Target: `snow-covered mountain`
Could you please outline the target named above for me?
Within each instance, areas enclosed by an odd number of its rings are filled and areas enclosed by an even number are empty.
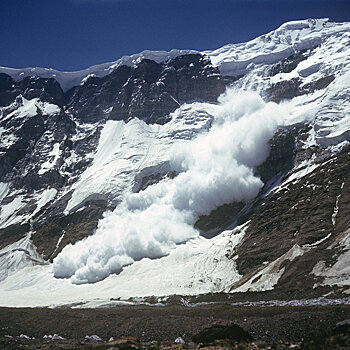
[[[350,292],[350,220],[349,163],[350,118],[350,23],[334,23],[327,19],[313,19],[285,23],[276,30],[246,43],[228,45],[213,51],[173,50],[169,52],[144,52],[77,72],[62,72],[41,68],[15,69],[0,67],[0,306],[71,305],[98,306],[115,300],[150,296],[193,295],[216,292],[241,293],[243,299],[262,291],[260,298],[292,299],[344,295]]]

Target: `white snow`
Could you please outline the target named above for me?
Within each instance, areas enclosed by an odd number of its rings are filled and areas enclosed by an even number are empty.
[[[56,114],[60,112],[60,108],[56,105],[48,103],[42,103],[41,101],[41,108],[44,114],[45,115],[49,115]]]
[[[346,230],[343,234],[341,234],[337,242],[334,243],[329,247],[330,249],[336,247],[340,250],[340,254],[336,258],[336,262],[329,266],[323,261],[318,262],[314,267],[312,273],[317,276],[323,277],[323,281],[319,283],[314,286],[315,287],[319,285],[327,285],[350,286],[350,267],[349,263],[350,259],[350,230]]]
[[[89,336],[85,336],[85,339],[89,340],[98,341],[102,341],[102,339],[97,335],[93,335]]]
[[[5,198],[9,191],[9,184],[7,183],[0,182],[0,203],[4,197]]]
[[[39,169],[38,174],[41,175],[50,170],[53,169],[60,157],[61,152],[60,147],[60,143],[55,143],[51,151],[48,155],[48,160],[42,164],[41,163],[41,168]]]
[[[51,335],[46,335],[46,333],[43,337],[43,339],[59,340],[65,340],[65,338],[57,334]]]
[[[63,230],[63,232],[61,236],[59,238],[56,244],[55,250],[54,250],[53,254],[56,252],[60,245],[60,244],[62,241],[65,235],[65,230]]]
[[[31,232],[28,232],[27,235],[18,241],[0,250],[0,281],[4,280],[9,276],[30,266],[36,266],[39,264],[43,264],[45,263],[36,251],[36,249],[30,240]]]
[[[174,342],[176,344],[183,344],[181,345],[185,344],[185,342],[182,337],[179,337],[175,339]]]
[[[7,204],[1,206],[0,209],[0,227],[5,227],[9,225],[9,224],[13,224],[17,222],[20,222],[22,218],[21,216],[16,216],[16,214],[20,208],[22,208],[24,203],[23,201],[23,197],[21,196],[16,196],[12,201]]]
[[[245,225],[230,231],[226,231],[211,240],[200,237],[194,239],[173,249],[168,256],[158,259],[142,259],[127,267],[118,275],[111,275],[103,281],[92,284],[75,285],[66,279],[54,279],[52,273],[52,265],[44,265],[28,266],[17,270],[0,283],[0,306],[49,306],[70,305],[76,307],[97,307],[103,305],[114,304],[112,299],[144,296],[180,294],[191,295],[226,290],[242,277],[236,272],[235,257],[235,248],[243,239],[247,226]]]
[[[319,245],[325,241],[332,236],[332,233],[329,233],[328,235],[321,239],[313,243],[310,244],[306,244],[302,246],[305,248],[313,248]]]
[[[230,44],[213,51],[204,51],[203,53],[209,56],[214,65],[218,66],[223,75],[238,76],[245,74],[259,65],[273,64],[283,59],[288,57],[298,51],[311,48],[324,42],[328,37],[333,36],[338,33],[345,34],[349,32],[350,28],[350,23],[337,23],[331,22],[327,19],[308,19],[310,20],[298,21],[298,26],[293,24],[297,22],[289,22],[284,24],[279,28],[271,32],[261,36],[246,43],[234,44]]]
[[[20,334],[22,335],[18,336],[19,338],[23,338],[29,340],[34,339],[36,338],[32,338],[24,334]]]
[[[341,192],[340,193],[336,198],[336,200],[333,214],[332,215],[332,223],[334,227],[336,223],[336,218],[338,214],[339,210],[339,201],[341,197],[341,193],[344,187],[344,182],[343,182],[340,189]]]
[[[35,216],[45,205],[54,199],[57,193],[57,190],[53,188],[51,188],[43,191],[40,195],[39,199],[37,203],[37,206],[35,210],[31,215],[31,216]]]
[[[3,148],[8,148],[15,143],[18,139],[16,136],[11,133],[11,129],[6,129],[2,127],[0,127],[0,146]]]
[[[283,263],[287,260],[292,261],[296,258],[304,254],[310,248],[300,247],[299,245],[295,244],[292,248],[280,257],[272,262],[267,264],[267,266],[263,268],[251,277],[248,281],[236,288],[235,285],[231,290],[231,292],[261,291],[272,290],[284,272],[286,267],[281,267]]]

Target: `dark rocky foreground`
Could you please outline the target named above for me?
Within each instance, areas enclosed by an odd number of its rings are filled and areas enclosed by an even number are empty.
[[[350,305],[293,307],[243,307],[233,306],[227,303],[204,305],[194,307],[174,306],[120,306],[116,308],[100,309],[72,309],[64,308],[58,309],[36,308],[0,308],[0,349],[7,349],[80,349],[99,348],[103,349],[120,348],[164,348],[177,347],[188,348],[213,346],[223,348],[242,349],[350,349],[349,324],[339,325],[339,323],[350,318]],[[214,322],[224,325],[233,322],[244,329],[253,339],[239,344],[233,340],[212,340],[208,342],[198,336],[199,332]],[[42,337],[56,334],[66,339],[51,339]],[[127,336],[129,340],[117,341],[106,343],[110,338],[119,339]],[[182,337],[187,344],[174,344],[178,337]],[[86,336],[98,335],[102,340],[86,339]],[[221,329],[221,333],[230,338],[229,332]],[[24,335],[32,339],[25,338]]]

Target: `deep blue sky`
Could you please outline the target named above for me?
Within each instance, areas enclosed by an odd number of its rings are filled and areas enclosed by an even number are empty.
[[[51,67],[62,70],[77,70],[96,64],[115,60],[124,55],[140,52],[145,49],[168,50],[175,48],[204,50],[217,48],[228,43],[243,42],[274,29],[284,22],[297,19],[328,17],[336,21],[350,21],[350,0],[315,0],[311,1],[293,0],[117,0],[1,0],[0,15],[0,66],[21,68],[31,66]]]

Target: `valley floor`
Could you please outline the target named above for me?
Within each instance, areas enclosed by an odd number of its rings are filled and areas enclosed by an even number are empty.
[[[316,306],[253,307],[233,306],[228,303],[217,303],[192,307],[176,306],[119,306],[115,308],[81,309],[60,308],[56,309],[40,308],[0,308],[0,349],[18,349],[22,348],[37,349],[87,349],[91,347],[110,348],[102,344],[112,338],[128,336],[138,339],[141,343],[134,347],[145,348],[167,348],[175,346],[174,340],[181,336],[187,343],[184,348],[195,347],[195,343],[188,345],[191,340],[191,336],[197,333],[206,326],[216,321],[233,321],[249,332],[254,339],[254,343],[239,347],[231,344],[231,348],[248,349],[266,349],[270,346],[274,349],[300,348],[305,349],[348,349],[350,338],[348,333],[341,335],[342,339],[324,338],[330,336],[336,324],[350,318],[350,305]],[[43,336],[55,334],[65,338],[54,340]],[[103,340],[99,341],[85,338],[96,334]],[[315,339],[322,342],[315,345]]]

